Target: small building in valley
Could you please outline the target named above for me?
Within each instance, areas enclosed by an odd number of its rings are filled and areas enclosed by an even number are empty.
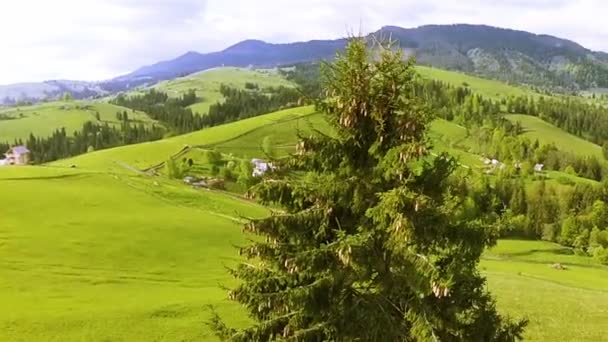
[[[5,153],[5,157],[4,162],[5,165],[27,165],[30,161],[30,151],[24,146],[15,146],[11,148]]]
[[[268,171],[274,169],[274,166],[270,163],[264,161],[260,159],[252,159],[251,161],[254,167],[252,174],[253,177],[258,177],[263,175]]]

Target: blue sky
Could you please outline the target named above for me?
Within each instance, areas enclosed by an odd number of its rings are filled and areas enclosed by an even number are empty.
[[[441,24],[462,23],[485,24],[549,34],[573,40],[590,49],[608,51],[608,29],[604,17],[608,10],[608,1],[600,0],[497,0],[493,1],[473,0],[384,0],[378,1],[346,0],[95,0],[6,0],[0,2],[0,84],[57,79],[101,80],[131,71],[141,66],[172,58],[191,50],[202,52],[217,51],[246,38],[260,39],[271,42],[286,42],[303,40],[337,38],[353,31],[371,32],[385,25],[412,27],[427,24]]]

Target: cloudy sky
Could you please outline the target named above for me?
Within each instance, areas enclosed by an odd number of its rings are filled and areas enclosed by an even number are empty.
[[[371,32],[385,25],[412,27],[427,24],[463,23],[484,24],[550,34],[574,40],[591,49],[608,51],[608,29],[604,17],[608,10],[608,1],[600,0],[463,0],[459,1],[439,0],[177,0],[1,0],[0,5],[0,84],[51,79],[101,80],[131,71],[140,66],[175,57],[190,50],[202,52],[216,51],[244,39],[253,38],[276,43],[324,38],[337,38],[354,31]]]

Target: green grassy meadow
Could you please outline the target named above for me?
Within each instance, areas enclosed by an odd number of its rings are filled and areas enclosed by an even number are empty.
[[[130,145],[86,154],[72,158],[50,163],[55,166],[69,166],[73,164],[80,168],[118,172],[125,169],[117,164],[124,163],[137,168],[145,168],[162,162],[185,147],[192,146],[211,146],[226,142],[246,134],[251,131],[275,124],[308,116],[314,113],[314,108],[310,106],[279,111],[274,113],[255,117],[191,133],[157,141],[134,145]]]
[[[512,96],[538,96],[538,94],[530,89],[517,86],[510,85],[500,81],[487,79],[474,76],[458,72],[423,66],[416,66],[416,70],[422,78],[439,80],[455,86],[464,86],[465,82],[471,90],[484,96],[490,98],[500,98]]]
[[[221,84],[224,84],[239,88],[244,88],[247,82],[258,84],[261,88],[268,87],[276,87],[281,86],[294,87],[295,85],[281,76],[275,69],[252,69],[229,67],[222,67],[207,70],[180,78],[159,83],[152,87],[167,93],[169,96],[178,97],[192,89],[196,90],[197,97],[203,99],[190,107],[194,112],[201,114],[205,114],[209,111],[209,106],[223,100],[219,90]]]
[[[246,241],[240,230],[239,216],[258,217],[267,214],[267,209],[229,194],[205,190],[196,190],[160,177],[148,177],[52,167],[9,167],[0,169],[0,214],[2,224],[0,230],[0,302],[0,341],[215,341],[204,324],[209,315],[205,305],[215,305],[222,316],[235,325],[246,324],[246,315],[239,306],[227,301],[225,292],[219,286],[233,284],[224,267],[239,261],[234,245]],[[591,258],[576,256],[560,246],[546,242],[505,240],[484,255],[480,268],[488,278],[489,289],[496,295],[501,311],[515,317],[527,317],[531,322],[526,332],[527,341],[602,341],[608,320],[608,268],[596,265]],[[560,271],[549,266],[557,261],[568,268]]]
[[[137,122],[150,123],[154,122],[144,112],[137,112],[130,109],[102,102],[92,101],[76,101],[42,103],[28,106],[14,107],[8,107],[0,110],[1,115],[14,118],[10,120],[0,120],[0,142],[12,142],[16,139],[27,139],[31,132],[38,137],[46,137],[51,135],[54,131],[63,127],[70,135],[75,131],[82,129],[82,125],[87,122],[97,122],[96,113],[99,113],[100,121],[112,124],[119,124],[115,113],[127,110],[130,120]]]
[[[0,341],[180,341],[207,340],[211,339],[203,324],[208,314],[204,306],[212,304],[233,323],[243,322],[245,318],[234,304],[226,302],[224,292],[217,285],[231,283],[224,267],[235,262],[237,254],[233,245],[244,242],[237,216],[257,217],[266,213],[266,209],[241,199],[221,193],[195,190],[163,180],[43,167],[0,168],[0,265]]]
[[[510,114],[505,117],[512,122],[520,122],[524,130],[523,135],[528,137],[532,141],[538,139],[541,144],[555,144],[558,149],[583,156],[590,155],[594,155],[602,160],[603,156],[601,147],[595,144],[567,132],[539,118],[534,116],[515,114]]]
[[[570,250],[556,244],[538,241],[501,240],[496,247],[487,252],[481,263],[481,268],[488,278],[488,287],[496,295],[500,310],[514,317],[526,317],[530,322],[525,335],[526,340],[535,341],[605,341],[605,331],[608,326],[608,267],[596,264],[590,257],[573,255]],[[561,263],[566,269],[561,271],[550,266],[555,263]]]

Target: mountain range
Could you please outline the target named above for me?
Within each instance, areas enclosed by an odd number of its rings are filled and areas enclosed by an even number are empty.
[[[527,32],[481,25],[458,24],[454,25],[429,25],[409,29],[393,26],[386,26],[370,34],[381,39],[393,39],[409,56],[414,56],[419,64],[466,72],[484,77],[560,90],[576,90],[601,87],[608,87],[608,54],[590,50],[572,41],[548,35],[540,35]],[[101,82],[51,81],[0,86],[0,101],[6,104],[24,100],[33,101],[56,97],[68,92],[78,99],[106,95],[220,66],[252,67],[272,67],[330,59],[345,46],[347,39],[341,38],[332,40],[319,40],[282,44],[273,44],[258,40],[245,40],[218,52],[206,53],[188,52],[174,59],[139,68],[131,73]]]

